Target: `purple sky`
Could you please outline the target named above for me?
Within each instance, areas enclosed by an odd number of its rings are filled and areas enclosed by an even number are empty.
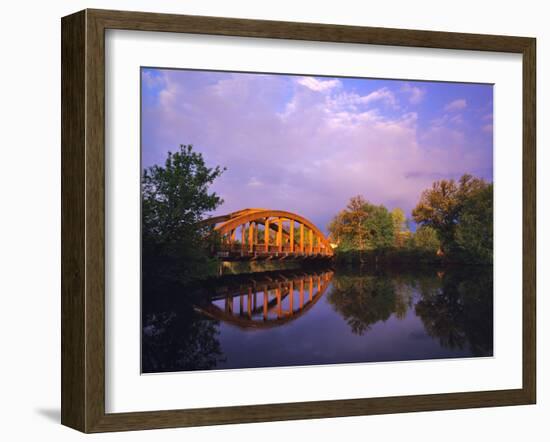
[[[465,172],[493,181],[493,89],[491,85],[305,76],[252,74],[142,68],[142,155],[143,167],[164,163],[168,151],[176,151],[180,144],[191,144],[202,153],[209,166],[223,165],[228,169],[212,188],[226,201],[215,213],[225,213],[249,207],[289,210],[310,219],[324,231],[331,218],[346,205],[350,197],[360,194],[375,204],[383,204],[390,209],[401,207],[409,217],[421,194],[436,179],[457,178]]]

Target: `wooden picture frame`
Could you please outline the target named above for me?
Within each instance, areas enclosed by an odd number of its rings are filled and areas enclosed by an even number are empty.
[[[62,18],[62,407],[61,416],[62,424],[84,432],[98,432],[331,417],[528,404],[536,403],[536,312],[535,308],[536,266],[536,69],[536,40],[532,38],[302,23],[99,10],[86,10]],[[515,53],[522,55],[523,75],[523,384],[519,389],[290,403],[109,414],[105,412],[105,106],[105,29],[115,29],[300,40]]]

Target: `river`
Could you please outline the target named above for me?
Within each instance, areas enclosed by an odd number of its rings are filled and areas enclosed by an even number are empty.
[[[142,373],[200,370],[361,363],[473,357],[488,357],[493,355],[493,299],[492,268],[462,268],[402,270],[392,269],[312,268],[226,277],[192,288],[169,286],[144,289],[142,325]]]

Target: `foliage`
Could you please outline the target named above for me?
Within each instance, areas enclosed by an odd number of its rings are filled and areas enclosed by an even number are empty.
[[[211,168],[207,167],[201,154],[193,151],[192,145],[181,145],[178,152],[173,153],[169,152],[163,168],[157,165],[144,170],[142,176],[142,241],[144,274],[153,273],[167,275],[177,275],[178,280],[185,282],[210,272],[213,262],[208,257],[208,241],[204,240],[208,232],[206,228],[200,226],[199,222],[207,211],[212,211],[224,202],[215,192],[209,192],[209,187],[225,170],[219,167]]]
[[[358,250],[363,251],[390,247],[394,241],[394,226],[392,216],[384,206],[377,206],[370,203],[361,196],[357,196],[352,198],[345,209],[338,213],[329,226],[329,230],[332,237],[337,243],[340,250]]]
[[[423,225],[418,228],[410,240],[410,246],[417,249],[431,252],[435,254],[440,247],[440,242],[437,233],[435,229],[427,225]]]
[[[399,208],[394,208],[391,212],[391,214],[393,226],[394,231],[396,235],[406,229],[406,218],[405,214],[403,210]]]
[[[492,185],[483,180],[466,174],[462,176],[458,182],[452,180],[442,180],[434,182],[431,188],[424,191],[419,202],[412,213],[414,220],[424,226],[429,226],[437,232],[443,251],[451,256],[471,259],[478,262],[487,262],[492,252]],[[475,232],[477,228],[481,228],[479,232]]]
[[[394,246],[399,248],[403,247],[412,234],[409,230],[406,216],[403,210],[399,208],[394,208],[391,212],[394,234]]]
[[[484,188],[474,194],[466,200],[459,221],[456,232],[456,242],[462,254],[466,255],[468,259],[484,262],[492,262],[493,254],[493,185],[491,184]]]

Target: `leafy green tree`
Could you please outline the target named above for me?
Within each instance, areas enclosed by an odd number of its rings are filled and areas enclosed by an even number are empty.
[[[434,182],[431,188],[424,191],[419,202],[412,213],[414,220],[422,225],[431,227],[436,230],[441,242],[442,248],[445,253],[456,253],[460,246],[457,240],[457,230],[464,208],[471,203],[467,202],[476,195],[485,190],[490,186],[486,181],[467,174],[462,176],[458,182],[454,180],[442,180]]]
[[[345,209],[338,213],[329,225],[329,229],[331,236],[338,243],[340,250],[356,250],[363,251],[390,247],[394,241],[394,228],[392,216],[384,206],[377,206],[370,203],[361,196],[357,196],[352,198]]]
[[[163,167],[156,165],[144,170],[142,174],[142,234],[143,266],[144,278],[150,273],[161,274],[165,277],[173,277],[182,282],[187,282],[196,277],[200,277],[210,271],[213,263],[208,254],[208,244],[205,238],[208,232],[207,228],[199,224],[205,213],[216,209],[224,201],[215,193],[209,191],[209,186],[226,170],[217,166],[213,168],[207,167],[201,154],[194,151],[191,145],[181,145],[178,151],[174,153],[169,152]]]
[[[393,221],[394,238],[395,240],[394,245],[397,247],[402,247],[410,236],[410,230],[409,232],[406,216],[403,210],[399,208],[395,208],[391,211],[392,223]]]
[[[394,231],[396,235],[406,229],[406,218],[405,214],[403,210],[399,208],[394,208],[391,212],[392,221],[393,225]]]
[[[436,253],[440,247],[440,242],[436,230],[428,225],[424,225],[419,227],[411,238],[412,246],[417,249],[424,251]]]
[[[480,262],[492,263],[493,257],[493,185],[491,184],[477,192],[465,201],[459,220],[456,231],[456,242],[461,252],[466,255],[467,259]]]
[[[367,201],[361,196],[356,196],[351,198],[346,209],[338,213],[328,226],[331,235],[342,248],[364,250],[367,248],[368,231],[366,224],[369,214],[367,211]]]

